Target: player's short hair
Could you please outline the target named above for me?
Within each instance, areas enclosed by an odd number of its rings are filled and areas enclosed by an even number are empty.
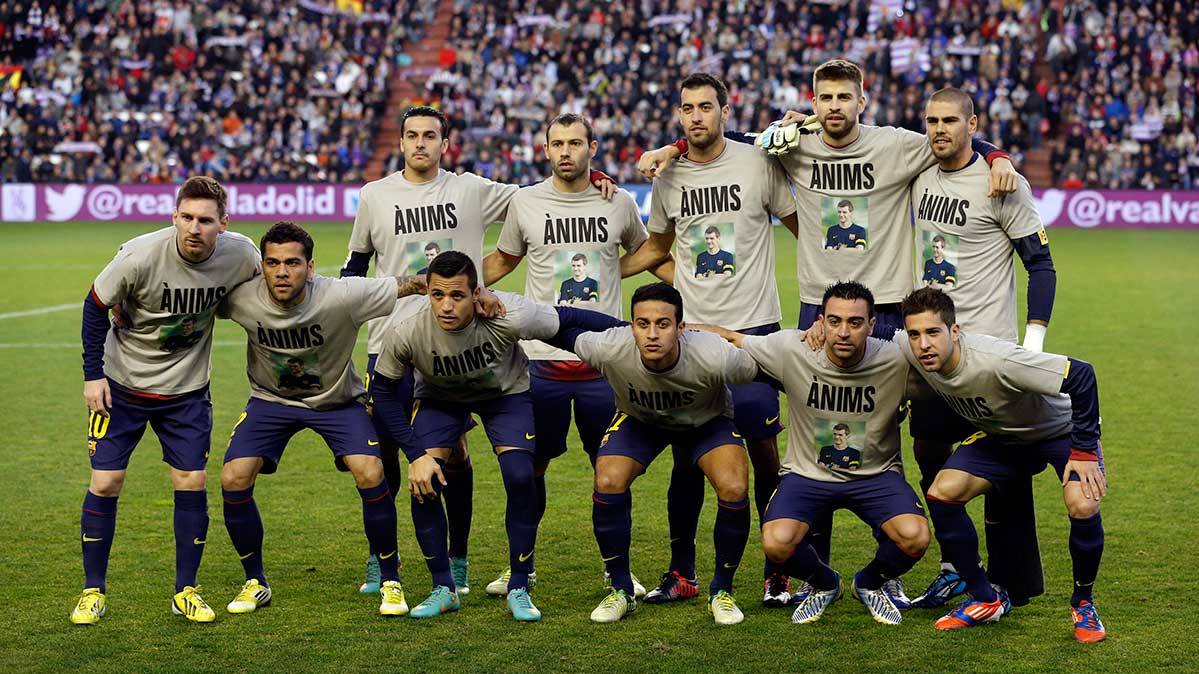
[[[405,111],[401,119],[400,134],[403,135],[405,126],[407,120],[414,117],[432,117],[438,119],[440,123],[440,131],[442,140],[448,138],[450,129],[449,121],[445,114],[436,108],[426,105],[414,106]]]
[[[705,87],[712,87],[715,91],[719,105],[724,108],[728,103],[728,88],[722,79],[712,73],[704,72],[695,72],[690,74],[680,82],[679,86],[680,92],[684,90],[697,89]]]
[[[582,115],[574,113],[569,112],[558,115],[551,120],[547,126],[545,132],[546,142],[548,145],[549,139],[549,130],[556,125],[560,125],[569,127],[575,124],[581,124],[585,128],[587,141],[590,144],[594,139],[594,132],[593,127],[589,119]]]
[[[709,234],[715,234],[718,238],[720,235],[720,230],[715,226],[710,226],[705,229],[704,234],[705,236]]]
[[[813,91],[815,91],[817,83],[823,80],[830,81],[849,81],[857,85],[860,94],[863,90],[863,73],[860,67],[854,63],[843,59],[832,59],[818,66],[813,73]]]
[[[862,300],[866,302],[868,318],[873,319],[875,315],[875,301],[872,292],[864,285],[856,281],[841,281],[826,287],[821,304],[821,313],[823,314],[830,299],[835,298],[853,301]]]
[[[633,294],[630,305],[631,314],[638,303],[649,301],[660,301],[673,305],[675,309],[675,316],[676,322],[682,322],[683,316],[683,300],[678,290],[669,284],[661,282],[640,286]]]
[[[944,236],[940,234],[936,234],[932,239],[932,243],[941,242],[944,246],[947,242]]]
[[[903,318],[913,315],[928,312],[936,313],[945,325],[950,326],[956,324],[956,313],[954,303],[950,296],[939,288],[925,287],[914,291],[904,298],[901,303],[901,314]]]
[[[847,199],[843,199],[837,203],[837,209],[843,208],[847,208],[852,211],[854,210],[853,202]]]
[[[286,363],[290,365],[292,364],[303,365],[304,363],[303,358],[293,356],[287,359]]]
[[[848,425],[843,422],[839,422],[833,426],[832,430],[835,431],[841,430],[845,431],[847,435],[850,434],[850,429]]]
[[[265,247],[268,243],[279,244],[297,242],[303,245],[305,260],[311,261],[314,249],[314,242],[311,236],[305,229],[291,221],[278,221],[267,230],[260,240],[260,254],[265,257]]]
[[[425,245],[424,250],[426,251],[435,250],[440,253],[441,249],[440,245],[436,242],[430,242]]]
[[[175,206],[177,210],[183,200],[190,199],[210,200],[216,203],[218,211],[218,217],[222,219],[227,216],[227,192],[217,180],[209,176],[192,176],[185,181],[177,194]]]
[[[945,87],[934,92],[929,98],[929,102],[948,102],[957,104],[963,115],[964,121],[975,114],[973,100],[967,93],[955,87]]]
[[[471,290],[476,289],[478,284],[477,270],[474,263],[469,256],[458,251],[451,250],[440,253],[429,265],[426,274],[426,283],[430,282],[432,274],[447,278],[451,278],[461,275],[466,275],[468,279],[468,285]]]
[[[572,263],[576,261],[581,261],[585,264],[589,261],[584,253],[576,253],[571,259]]]

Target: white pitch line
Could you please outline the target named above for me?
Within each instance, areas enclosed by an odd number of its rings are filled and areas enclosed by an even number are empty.
[[[82,310],[82,301],[74,303],[63,304],[5,313],[0,313],[0,320],[53,313],[67,310],[75,308]]]
[[[0,350],[9,349],[82,349],[81,342],[32,342],[30,343],[0,343]],[[247,343],[246,340],[238,340],[234,341],[224,340],[217,340],[213,342],[213,347],[232,347],[236,346],[245,347]],[[355,344],[365,344],[366,340],[358,339]]]

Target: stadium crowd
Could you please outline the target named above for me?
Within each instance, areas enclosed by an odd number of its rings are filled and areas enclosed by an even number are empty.
[[[228,181],[362,181],[393,69],[411,60],[399,50],[417,40],[437,5],[435,0],[266,0],[196,3],[174,0],[135,2],[128,0],[7,0],[0,3],[0,174],[5,181],[76,182],[181,182],[190,174],[209,174]]]
[[[597,164],[625,183],[641,180],[633,164],[643,149],[667,143],[678,135],[670,100],[675,80],[691,70],[714,70],[729,79],[734,130],[759,130],[787,109],[806,108],[814,66],[839,55],[861,63],[871,79],[864,122],[921,130],[921,101],[942,85],[960,85],[975,97],[981,135],[1010,151],[1018,167],[1029,149],[1049,148],[1054,184],[1067,187],[1192,188],[1199,179],[1199,148],[1194,129],[1199,68],[1199,7],[1181,0],[924,2],[877,0],[710,3],[681,0],[572,1],[504,0],[486,3],[454,0],[450,43],[424,94],[447,110],[454,123],[447,168],[469,170],[500,181],[527,183],[546,177],[539,131],[558,112],[590,114],[601,142]],[[337,0],[223,3],[0,0],[0,76],[7,82],[17,67],[25,83],[0,95],[0,172],[6,180],[171,182],[198,171],[229,180],[361,181],[393,70],[407,63],[402,46],[413,44],[436,10],[437,0]],[[398,153],[385,168],[399,168]]]

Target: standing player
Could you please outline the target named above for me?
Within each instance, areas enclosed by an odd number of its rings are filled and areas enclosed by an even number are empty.
[[[349,254],[341,276],[365,276],[373,255],[378,277],[414,274],[429,264],[429,252],[456,250],[468,255],[476,264],[477,274],[481,276],[482,244],[487,225],[504,219],[509,202],[519,187],[497,183],[470,173],[457,174],[440,168],[441,158],[448,149],[449,122],[442,112],[429,106],[417,106],[406,111],[401,122],[401,150],[404,160],[404,169],[363,186],[349,243]],[[463,437],[449,461],[445,497],[449,519],[450,551],[454,573],[462,594],[469,593],[467,555],[472,508],[473,470]],[[398,301],[392,316],[368,323],[367,392],[386,326],[407,319],[424,305],[418,298]],[[382,455],[388,485],[394,497],[403,486],[397,446],[383,438]],[[369,558],[366,581],[359,590],[369,593],[378,591],[377,560]],[[604,181],[603,193],[609,196],[616,186],[602,173],[594,172],[592,181]],[[405,404],[410,406],[412,382],[410,374],[404,383]]]
[[[731,418],[732,404],[727,384],[748,384],[758,372],[750,357],[713,334],[685,330],[683,296],[669,284],[659,283],[638,288],[631,299],[632,324],[592,335],[570,331],[560,339],[583,360],[603,373],[616,396],[618,411],[602,438],[596,462],[593,524],[600,551],[614,589],[591,613],[593,622],[614,623],[637,609],[629,557],[632,521],[631,484],[668,445],[672,446],[675,463],[692,462],[711,482],[719,499],[713,534],[716,567],[709,588],[708,610],[717,624],[737,624],[745,619],[732,594],[733,580],[749,534],[748,469],[744,447]]]
[[[820,324],[826,341],[818,352],[807,346],[803,334],[790,329],[765,336],[746,336],[721,328],[711,328],[748,352],[762,370],[782,384],[788,400],[789,424],[784,474],[768,508],[762,533],[764,551],[790,574],[809,583],[815,588],[793,613],[794,623],[815,622],[840,594],[840,576],[818,557],[807,536],[813,521],[836,508],[849,508],[881,535],[876,557],[854,576],[852,590],[876,620],[885,624],[899,624],[903,616],[891,597],[897,590],[883,590],[914,566],[928,547],[930,534],[919,499],[903,477],[898,412],[908,394],[911,369],[897,344],[869,337],[875,318],[871,291],[856,282],[842,282],[829,287],[823,297]],[[863,445],[860,450],[848,447],[851,425],[859,429]],[[834,445],[821,447],[830,429]]]
[[[546,131],[546,155],[551,164],[552,177],[536,185],[523,188],[512,198],[496,250],[483,259],[485,285],[491,285],[513,271],[524,257],[528,258],[524,294],[528,299],[545,304],[573,305],[587,301],[586,307],[620,318],[622,264],[648,237],[635,202],[626,192],[617,193],[610,201],[590,187],[590,163],[598,146],[589,121],[582,116],[566,112],[550,121]],[[537,522],[544,516],[547,498],[544,475],[550,461],[566,452],[573,401],[575,423],[585,452],[593,462],[600,438],[615,410],[612,393],[600,373],[571,354],[535,340],[522,343],[530,361],[530,384],[536,429],[535,468]],[[510,568],[486,587],[489,594],[506,595]],[[592,259],[595,278],[588,275],[588,261]],[[623,246],[627,257],[619,256]],[[674,264],[668,259],[663,266]]]
[[[866,229],[854,223],[853,218],[854,206],[851,200],[843,199],[836,204],[837,223],[827,229],[825,248],[835,250],[853,250],[858,249],[865,250],[868,244]]]
[[[88,448],[92,468],[90,484],[82,505],[81,530],[85,588],[70,618],[74,624],[96,624],[106,611],[105,577],[115,529],[117,502],[131,455],[149,423],[162,444],[163,460],[169,464],[175,504],[176,578],[171,610],[196,622],[211,622],[216,616],[196,590],[196,576],[209,527],[204,471],[210,445],[212,420],[208,385],[213,323],[217,304],[233,287],[253,277],[258,269],[258,252],[249,238],[227,231],[226,191],[215,179],[199,176],[188,179],[180,188],[170,227],[134,238],[121,246],[116,256],[97,277],[83,308],[84,396],[89,412]],[[189,334],[197,337],[189,346],[172,339],[190,323]],[[108,311],[119,306],[124,318],[118,327],[109,324]]]
[[[1019,176],[1016,192],[996,199],[987,196],[987,169],[969,143],[977,125],[970,96],[955,88],[935,91],[925,106],[927,142],[939,162],[921,173],[913,183],[911,205],[916,227],[916,256],[923,256],[926,243],[931,243],[932,258],[925,263],[923,280],[946,291],[954,300],[960,325],[971,334],[990,335],[1013,343],[1017,342],[1016,285],[1013,251],[1018,254],[1028,272],[1028,307],[1024,346],[1039,352],[1054,303],[1056,276],[1046,237],[1027,181]],[[1017,606],[1043,591],[1043,578],[1032,503],[1031,478],[1007,480],[1001,493],[988,496],[985,518],[992,581],[1007,588]],[[911,426],[916,460],[920,468],[922,491],[926,492],[954,446],[978,430],[938,398],[912,401]],[[947,560],[943,560],[941,572],[914,604],[918,606],[939,606],[966,588]]]
[[[434,617],[461,607],[448,556],[446,518],[440,495],[445,485],[444,464],[473,414],[479,415],[497,456],[507,496],[505,521],[509,544],[508,609],[518,621],[538,621],[542,614],[532,603],[528,589],[537,529],[537,489],[534,482],[534,448],[535,430],[527,360],[517,340],[552,338],[562,326],[604,329],[620,322],[601,313],[531,303],[516,295],[503,294],[509,311],[503,319],[485,320],[475,315],[474,304],[480,293],[473,260],[461,252],[447,251],[431,262],[428,278],[429,301],[413,317],[389,329],[377,365],[374,385],[375,417],[401,445],[410,462],[408,481],[413,496],[412,509],[415,532],[433,579],[432,594],[409,613],[414,618]],[[410,430],[400,382],[408,370],[417,372]]]
[[[278,222],[261,238],[263,277],[239,286],[226,296],[219,313],[239,323],[247,332],[247,369],[252,395],[231,434],[221,475],[226,529],[246,573],[246,583],[227,608],[230,613],[249,613],[271,601],[272,591],[263,570],[263,525],[253,494],[257,474],[273,474],[292,435],[306,428],[317,432],[353,475],[362,501],[364,527],[371,551],[380,561],[382,581],[380,615],[404,615],[408,609],[399,580],[395,506],[384,480],[375,431],[364,407],[365,389],[350,361],[360,326],[368,320],[391,313],[397,297],[423,292],[425,284],[416,277],[332,279],[314,275],[312,238],[304,229],[290,222]]]
[[[749,334],[768,334],[778,330],[782,314],[775,277],[775,255],[772,216],[777,216],[794,233],[798,226],[795,203],[786,179],[777,163],[751,145],[723,138],[729,113],[727,88],[722,80],[708,73],[695,73],[681,81],[678,121],[687,134],[688,153],[679,161],[663,170],[653,183],[649,241],[632,256],[629,272],[636,272],[662,261],[677,244],[674,283],[683,298],[686,321],[724,326]],[[645,596],[649,604],[697,596],[695,571],[695,535],[705,489],[702,476],[685,461],[678,462],[671,478],[668,499],[672,560],[657,589]],[[782,429],[777,391],[767,384],[749,383],[731,387],[735,422],[746,443],[753,468],[755,503],[760,519],[779,478],[777,435]],[[781,571],[766,563],[763,601],[769,605],[785,605],[790,599],[789,581]],[[695,257],[691,253],[702,245],[708,249]],[[721,250],[721,230],[727,233]]]
[[[935,622],[938,629],[951,630],[996,621],[1010,609],[1005,597],[992,586],[978,561],[978,536],[966,510],[967,502],[1011,479],[1025,479],[1051,464],[1062,481],[1063,495],[1070,522],[1069,548],[1073,564],[1074,589],[1071,599],[1075,639],[1089,643],[1105,639],[1105,630],[1093,603],[1092,592],[1104,546],[1104,535],[1099,507],[1106,490],[1100,442],[1100,414],[1095,373],[1090,363],[1061,355],[1034,352],[997,337],[963,333],[956,322],[954,301],[943,291],[926,287],[910,294],[902,304],[907,339],[899,339],[906,357],[944,401],[982,430],[964,441],[951,455],[927,492],[929,509],[944,556],[956,566],[968,588],[969,598],[957,609]]]

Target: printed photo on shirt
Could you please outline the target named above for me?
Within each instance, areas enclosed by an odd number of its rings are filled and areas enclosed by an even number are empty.
[[[453,243],[451,238],[426,241],[417,241],[409,242],[404,249],[403,258],[408,275],[424,275],[427,271],[429,265],[436,256],[445,251],[453,250]]]
[[[305,391],[317,391],[323,388],[320,372],[318,355],[313,352],[300,356],[296,356],[274,353],[270,354],[278,388],[282,390]]]
[[[868,250],[868,197],[847,197],[825,196],[821,199],[822,225],[825,231],[824,248],[828,250],[855,252]]]
[[[594,274],[599,262],[599,251],[588,253],[579,251],[562,250],[555,252],[553,260],[553,281],[557,288],[556,304],[565,306],[599,302],[600,297],[600,283]]]
[[[215,311],[215,307],[200,313],[174,316],[174,323],[162,326],[159,330],[158,337],[161,350],[168,352],[174,352],[190,348],[199,342],[204,336],[203,325],[211,325],[211,317]]]
[[[845,421],[834,419],[818,419],[815,428],[814,446],[818,448],[817,462],[831,469],[848,470],[856,470],[862,466],[862,444],[866,438],[865,422]]]
[[[960,238],[956,235],[943,233],[933,229],[925,229],[920,232],[922,268],[922,285],[948,290],[956,288],[958,284],[957,271]]]
[[[722,276],[732,277],[736,274],[735,257],[735,239],[733,223],[719,223],[717,224],[694,224],[689,229],[689,235],[691,252],[694,257],[694,277],[699,278],[718,278]]]

